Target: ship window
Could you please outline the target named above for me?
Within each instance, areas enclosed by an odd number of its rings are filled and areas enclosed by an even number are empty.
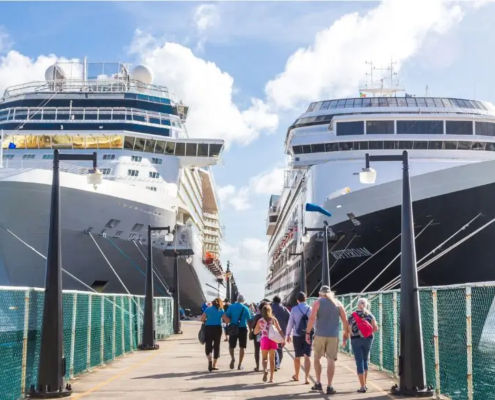
[[[391,107],[397,107],[397,99],[394,97],[389,97],[391,98],[387,98],[388,102],[388,105]]]
[[[33,109],[29,111],[29,115],[28,119],[31,120],[41,120],[42,118],[42,114],[41,110]]]
[[[131,230],[133,232],[139,232],[143,229],[144,225],[139,223],[136,223]]]
[[[355,99],[354,104],[354,108],[357,108],[362,107],[363,101],[363,99],[361,98],[357,98],[359,99]]]
[[[423,150],[428,148],[428,142],[426,141],[414,141],[413,148],[414,149],[419,149]]]
[[[327,110],[329,108],[330,102],[331,101],[327,101],[323,102],[323,103],[320,110]]]
[[[428,107],[435,107],[435,103],[433,98],[426,98],[425,101],[426,99],[426,103]]]
[[[443,121],[397,121],[397,133],[400,134],[443,134]]]
[[[371,107],[371,99],[369,98],[363,98],[363,107]]]
[[[426,107],[426,103],[425,98],[423,98],[419,97],[421,98],[416,98],[418,108],[419,107]]]
[[[162,164],[162,159],[158,158],[152,158],[151,161],[152,164]]]
[[[457,149],[460,150],[470,150],[472,145],[472,142],[466,141],[460,141],[459,140]]]
[[[184,156],[185,154],[185,143],[177,142],[175,148],[175,156]]]
[[[408,107],[415,107],[417,106],[416,99],[417,98],[411,97],[406,97],[406,102]]]
[[[104,111],[100,109],[99,112],[99,120],[111,120],[112,118],[112,112],[110,110]]]
[[[43,111],[43,120],[55,120],[56,118],[56,116],[54,112]]]
[[[54,135],[52,139],[52,145],[54,148],[63,149],[71,149],[72,147],[72,139],[70,136],[66,135]]]
[[[371,107],[378,107],[380,106],[380,102],[378,98],[372,98],[371,101]]]
[[[352,142],[343,142],[339,143],[339,150],[344,151],[353,150],[353,147],[354,143]]]
[[[125,136],[124,143],[124,149],[126,149],[133,150],[134,146],[135,138],[133,137]]]
[[[315,153],[325,152],[325,148],[324,144],[313,144],[312,146],[311,144],[312,152]]]
[[[363,135],[364,133],[364,121],[358,121],[354,122],[338,122],[337,125],[337,136],[358,135]]]
[[[433,100],[436,107],[441,107],[443,108],[444,106],[442,100],[438,98],[434,98]]]
[[[38,149],[39,147],[39,136],[34,135],[30,135],[26,137],[26,147],[29,149]]]
[[[137,151],[144,151],[145,139],[140,138],[136,138],[135,144],[134,146],[134,150]]]
[[[314,111],[313,110],[314,108],[316,103],[311,103],[308,108],[307,111],[308,112]]]
[[[444,105],[444,107],[448,108],[452,108],[453,106],[452,101],[451,103],[450,99],[442,99],[442,101]]]
[[[173,155],[175,150],[175,142],[168,142],[166,143],[165,154]]]
[[[339,144],[337,143],[326,143],[325,148],[327,152],[339,151]]]
[[[54,157],[54,155],[52,154],[44,154],[42,157],[42,159],[53,159]]]
[[[485,150],[490,151],[495,151],[495,143],[486,143],[486,147]]]
[[[387,98],[383,98],[385,97],[377,99],[379,100],[379,106],[382,107],[387,107],[388,105]]]
[[[57,110],[57,120],[69,120],[69,113],[70,112],[66,111]]]
[[[154,171],[149,171],[149,177],[154,179],[158,179],[160,176],[158,172]]]
[[[473,133],[473,125],[471,121],[446,121],[446,133],[450,135],[472,135]]]
[[[316,103],[314,108],[313,111],[319,111],[321,107],[322,103],[323,102],[320,102]]]
[[[198,146],[198,157],[208,157],[208,144],[204,143],[199,143]]]
[[[346,100],[339,100],[337,106],[337,108],[344,108],[345,106]]]
[[[136,162],[141,162],[142,160],[142,156],[131,156],[131,161]]]
[[[114,160],[116,156],[114,155],[116,154],[104,154],[103,156],[103,160]]]
[[[395,149],[399,149],[399,142],[397,141],[385,141],[384,144],[384,149],[390,150]]]
[[[129,169],[128,172],[128,176],[136,177],[139,176],[139,171],[137,170],[133,170]]]
[[[219,155],[222,149],[223,145],[221,144],[210,144],[209,149],[209,156],[217,158]]]
[[[105,226],[105,228],[109,228],[109,229],[117,227],[120,223],[122,221],[115,219],[110,219]]]
[[[35,154],[24,154],[22,158],[25,159],[33,159],[35,158]]]
[[[155,148],[156,140],[152,139],[147,139],[144,151],[147,152],[153,153]]]
[[[457,148],[457,142],[455,141],[445,141],[444,144],[444,149],[451,150],[456,150]]]
[[[394,134],[394,121],[367,121],[366,132],[368,134]]]
[[[110,175],[111,171],[111,169],[109,168],[104,168],[100,169],[100,170],[103,175]]]
[[[294,154],[301,154],[303,153],[303,149],[302,146],[293,146],[293,150]]]
[[[485,150],[485,147],[486,143],[482,142],[473,142],[472,146],[472,150]]]
[[[495,136],[495,125],[494,123],[482,122],[476,122],[476,135]]]
[[[369,148],[369,142],[365,141],[364,142],[360,142],[356,143],[359,144],[359,149],[362,150],[368,150]]]
[[[195,143],[187,143],[186,146],[186,156],[192,157],[196,157],[197,153],[197,144]]]
[[[157,189],[156,187],[148,186],[145,188],[152,191],[155,191],[156,193]]]
[[[346,100],[346,102],[345,107],[348,108],[352,108],[354,104],[354,99],[348,99],[350,100]]]
[[[383,141],[370,141],[369,144],[369,149],[372,150],[382,149],[384,148],[384,144]]]
[[[14,158],[14,155],[12,154],[3,154],[2,158],[4,159],[8,159],[9,160]]]
[[[157,141],[155,146],[154,153],[163,154],[166,146],[166,142],[162,141]]]
[[[407,107],[407,105],[406,98],[402,97],[398,97],[400,98],[397,98],[399,108],[400,107]]]
[[[428,149],[431,150],[441,150],[443,146],[443,143],[440,141],[432,141],[428,142]]]
[[[0,111],[0,121],[4,121],[7,120],[8,116],[8,114],[9,110],[3,110],[5,111]]]
[[[328,108],[333,109],[337,108],[338,101],[336,100],[332,100],[330,103],[330,107]]]

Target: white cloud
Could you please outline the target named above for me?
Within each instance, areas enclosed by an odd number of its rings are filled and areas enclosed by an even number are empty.
[[[285,169],[283,168],[276,167],[271,170],[264,172],[250,179],[250,186],[253,191],[258,194],[278,194],[283,190],[284,173]]]
[[[245,296],[247,301],[256,302],[262,299],[264,295],[264,286],[267,269],[267,258],[268,242],[265,240],[260,240],[256,238],[245,238],[237,245],[230,245],[224,242],[222,246],[222,255],[223,265],[225,265],[228,259],[231,263],[234,277],[239,284],[240,292]]]
[[[217,189],[217,191],[222,207],[233,206],[236,211],[241,211],[249,209],[252,206],[249,202],[249,188],[244,187],[237,190],[234,185],[227,185]]]
[[[57,61],[57,57],[54,55],[50,55],[46,56],[42,55],[35,59],[29,58],[14,50],[10,50],[5,56],[0,57],[0,96],[7,87],[33,81],[45,81],[45,70]]]
[[[234,79],[227,73],[222,71],[215,63],[196,57],[190,49],[179,44],[168,42],[152,48],[148,45],[150,41],[149,34],[143,42],[147,45],[140,47],[142,32],[137,31],[131,49],[137,54],[141,61],[153,69],[155,76],[155,83],[168,86],[182,100],[190,107],[187,125],[188,130],[192,137],[225,139],[227,146],[232,143],[247,144],[257,138],[261,132],[272,132],[278,125],[278,119],[277,115],[270,113],[260,100],[252,99],[252,106],[245,110],[241,110],[233,103]]]
[[[212,27],[218,26],[220,20],[220,16],[217,4],[200,4],[195,10],[193,19],[197,29],[201,33],[205,32],[208,29]]]
[[[12,41],[10,36],[6,30],[1,26],[0,27],[0,54],[10,50],[10,49],[12,45]]]
[[[463,13],[460,5],[440,0],[423,0],[409,1],[384,0],[380,5],[362,16],[357,13],[347,14],[335,22],[328,28],[317,33],[311,46],[299,49],[290,56],[285,66],[285,70],[274,79],[268,82],[265,88],[270,105],[279,110],[288,109],[296,109],[302,103],[306,104],[317,99],[336,97],[344,97],[357,92],[359,83],[363,79],[365,71],[365,61],[372,61],[378,66],[390,64],[391,56],[397,63],[397,70],[408,59],[415,55],[427,35],[432,32],[443,34],[462,19]]]

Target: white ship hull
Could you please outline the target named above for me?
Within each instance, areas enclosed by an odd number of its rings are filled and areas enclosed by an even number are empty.
[[[147,236],[146,226],[176,226],[176,208],[181,206],[178,198],[117,182],[107,181],[96,191],[86,184],[86,176],[61,173],[61,225],[62,267],[87,285],[92,286],[96,281],[107,282],[103,292],[144,294],[146,263],[145,259],[147,243],[142,245],[130,240],[130,235],[145,241]],[[0,173],[0,285],[44,287],[46,260],[36,252],[46,255],[48,239],[52,171],[38,169],[26,170],[2,169]],[[184,259],[179,259],[181,307],[196,310],[206,300],[218,296],[225,297],[225,290],[203,263],[201,242],[193,232],[192,248],[194,252],[193,261],[190,266]],[[173,287],[173,259],[163,256],[164,245],[156,243],[153,254],[155,266],[169,287]],[[67,274],[63,274],[63,289],[88,290],[88,288]],[[155,296],[167,296],[167,290],[155,276]],[[121,221],[114,229],[105,226],[111,219]],[[144,225],[139,232],[132,231],[136,224]],[[102,253],[95,244],[92,237],[97,241]],[[92,236],[85,233],[91,227]],[[105,230],[106,237],[99,235]],[[14,237],[7,229],[20,238]]]

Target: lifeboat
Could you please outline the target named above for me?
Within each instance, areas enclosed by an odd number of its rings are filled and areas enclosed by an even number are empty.
[[[210,252],[206,252],[205,255],[205,264],[208,265],[208,266],[213,264],[215,260],[215,256],[211,253]]]

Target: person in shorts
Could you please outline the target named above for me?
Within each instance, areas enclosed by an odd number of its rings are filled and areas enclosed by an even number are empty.
[[[306,303],[306,294],[303,292],[299,292],[296,297],[298,305],[292,308],[286,332],[286,342],[291,343],[291,333],[293,336],[293,344],[295,356],[294,361],[295,374],[291,377],[295,381],[299,381],[299,377],[301,365],[301,358],[304,358],[305,384],[310,384],[309,378],[311,367],[311,362],[312,344],[306,341],[306,329],[304,326],[304,321],[308,321],[311,314],[311,308]]]
[[[316,377],[316,382],[312,390],[322,391],[321,377],[322,367],[320,361],[322,357],[326,356],[327,360],[327,372],[328,384],[326,394],[335,394],[336,392],[332,385],[335,369],[335,363],[337,359],[339,339],[339,319],[343,322],[344,342],[344,346],[348,338],[348,330],[349,332],[347,317],[343,305],[336,299],[331,291],[329,286],[323,285],[320,289],[319,294],[320,298],[313,304],[311,315],[309,319],[306,331],[306,340],[309,345],[311,342],[311,337],[310,333],[315,326],[314,347],[314,362]]]
[[[240,350],[239,357],[238,370],[243,370],[242,363],[244,358],[245,350],[247,346],[248,334],[248,323],[251,319],[251,315],[248,307],[244,304],[245,300],[243,295],[239,294],[237,298],[237,303],[231,304],[227,310],[226,315],[229,321],[229,325],[237,325],[238,329],[237,334],[233,335],[232,330],[228,327],[229,337],[229,351],[231,356],[230,369],[234,369],[235,365],[235,351],[238,341]]]

